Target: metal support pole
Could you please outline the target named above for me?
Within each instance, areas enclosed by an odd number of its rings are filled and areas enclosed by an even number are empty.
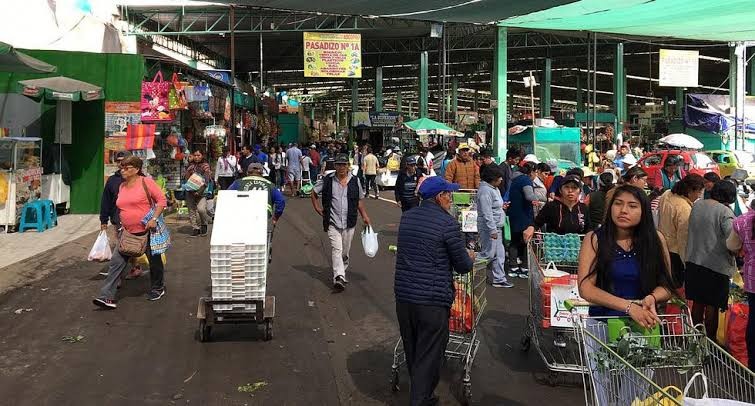
[[[592,64],[592,48],[591,43],[592,33],[588,32],[587,35],[587,67],[586,71],[587,75],[587,93],[586,91],[587,99],[586,108],[585,110],[587,114],[586,119],[587,120],[586,124],[587,134],[588,140],[592,140],[592,144],[597,148],[593,135],[591,126],[590,113],[591,95],[592,83],[592,79],[590,75]]]
[[[747,64],[748,80],[748,95],[755,96],[755,48],[750,47],[750,51],[750,58],[751,58]]]
[[[552,73],[552,60],[550,57],[546,57],[544,63],[544,69],[540,92],[540,105],[541,117],[543,118],[551,116],[551,107],[552,99],[551,95]]]
[[[423,50],[420,54],[420,79],[419,83],[420,87],[419,92],[419,118],[427,117],[428,113],[428,52]]]
[[[592,60],[593,66],[592,74],[593,72],[593,82],[592,105],[592,117],[593,145],[596,145],[597,119],[596,115],[597,111],[597,34],[594,33],[592,37],[593,39],[593,50],[592,54],[593,58]]]
[[[260,64],[259,62],[260,73],[259,77],[260,81],[260,92],[264,94],[265,88],[264,90],[263,71],[264,66],[263,63],[263,41],[262,32],[260,32],[259,39],[259,46]]]
[[[478,111],[479,94],[477,89],[474,90],[473,99],[473,111],[476,112]]]
[[[664,114],[664,118],[667,120],[669,117],[670,112],[669,109],[669,98],[666,96],[664,96],[663,100],[663,104],[664,110],[663,108]]]
[[[505,156],[507,147],[507,58],[508,49],[507,45],[508,34],[507,27],[496,27],[496,38],[494,62],[495,84],[493,92],[497,105],[493,112],[493,129],[492,140],[493,152],[500,162]]]
[[[452,80],[451,107],[451,112],[456,113],[458,109],[458,78],[456,77],[455,76]]]
[[[235,8],[232,4],[230,7],[230,18],[229,22],[231,31],[230,36],[230,63],[231,77],[230,106],[231,110],[230,113],[230,123],[227,123],[231,136],[226,138],[226,146],[231,147],[231,152],[235,152],[236,148],[236,138],[237,132],[235,112],[235,80],[236,74],[235,61],[236,63],[235,54]]]
[[[338,132],[340,125],[340,101],[337,101],[336,105],[335,124],[336,134],[338,134]]]
[[[401,117],[402,113],[402,91],[400,90],[397,91],[396,100],[396,108],[397,112]]]
[[[581,72],[578,71],[576,74],[576,112],[581,113],[585,113],[584,95],[582,87]]]
[[[685,101],[684,88],[678,87],[680,88],[675,88],[675,110],[674,114],[677,119],[683,116],[684,106]]]
[[[625,70],[624,65],[624,48],[623,43],[618,43],[615,47],[614,61],[613,90],[613,102],[614,112],[617,121],[616,134],[621,134],[623,130],[623,126],[627,119],[624,115],[625,111],[625,105],[627,100],[626,95],[626,89],[624,85]]]
[[[745,108],[746,92],[746,46],[741,41],[734,46],[734,53],[736,57],[736,67],[734,79],[736,100],[735,107],[736,118],[735,139],[735,150],[745,150],[745,141],[744,132],[745,127],[744,122],[745,116],[744,112]]]
[[[358,79],[352,79],[351,98],[350,130],[351,130],[352,138],[351,142],[356,142],[356,129],[354,128],[354,124],[353,120],[354,116],[358,109]]]
[[[376,67],[375,80],[375,111],[379,112],[383,111],[383,67]]]

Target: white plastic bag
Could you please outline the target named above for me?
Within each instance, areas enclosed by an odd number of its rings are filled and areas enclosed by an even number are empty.
[[[362,235],[362,243],[366,257],[374,258],[378,251],[378,235],[369,225],[364,228]]]
[[[683,406],[751,406],[754,404],[734,400],[708,397],[708,386],[706,377],[702,372],[698,372],[691,377],[684,390]],[[696,378],[702,378],[703,385],[703,395],[701,399],[692,398],[689,396],[689,392]]]
[[[105,262],[110,261],[112,254],[106,231],[102,230],[99,234],[88,256],[88,261]]]

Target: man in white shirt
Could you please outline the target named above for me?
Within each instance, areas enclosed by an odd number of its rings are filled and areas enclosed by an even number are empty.
[[[224,147],[222,156],[218,159],[215,170],[215,180],[220,190],[227,190],[230,185],[234,182],[238,171],[238,163],[235,156],[231,155],[228,147]]]

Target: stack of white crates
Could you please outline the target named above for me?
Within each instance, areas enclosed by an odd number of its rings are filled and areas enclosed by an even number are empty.
[[[246,192],[230,191],[220,191],[217,198],[214,224],[212,232],[210,252],[211,260],[212,299],[234,299],[238,300],[251,299],[265,300],[268,257],[268,216],[267,212],[268,196],[267,191],[250,191]],[[238,305],[225,304],[221,305],[213,305],[213,310],[220,312],[252,312],[256,310],[254,305]]]

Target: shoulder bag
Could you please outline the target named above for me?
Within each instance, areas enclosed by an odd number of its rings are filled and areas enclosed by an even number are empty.
[[[129,232],[124,228],[122,228],[119,236],[118,251],[122,256],[131,257],[138,257],[142,255],[146,252],[147,243],[149,242],[149,233],[145,232],[142,234],[133,234]],[[142,177],[141,182],[151,206],[154,204]]]

